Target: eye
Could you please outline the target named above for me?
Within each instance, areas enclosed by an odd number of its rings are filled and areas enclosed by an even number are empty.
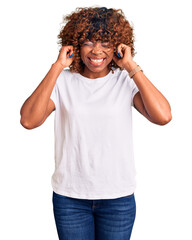
[[[87,41],[83,43],[83,46],[93,46],[94,45],[93,42],[89,41]]]
[[[109,46],[105,44],[102,44],[102,47],[109,48]]]
[[[107,48],[111,48],[110,44],[108,42],[104,42],[100,45],[102,45],[102,47]]]

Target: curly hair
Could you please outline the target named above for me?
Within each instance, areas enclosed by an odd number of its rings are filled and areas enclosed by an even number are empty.
[[[62,27],[58,36],[59,42],[57,43],[63,46],[68,45],[72,45],[74,49],[74,60],[69,67],[71,72],[81,72],[84,68],[84,64],[80,56],[80,49],[82,44],[87,40],[93,40],[98,41],[109,42],[113,47],[116,53],[117,47],[121,42],[131,47],[131,53],[133,57],[135,55],[134,42],[133,28],[127,20],[122,10],[120,9],[108,9],[104,7],[90,7],[88,8],[76,8],[76,11],[71,13],[70,15],[65,15],[63,18],[63,23],[66,24]],[[114,68],[119,68],[119,66],[112,60],[108,66],[111,70]]]

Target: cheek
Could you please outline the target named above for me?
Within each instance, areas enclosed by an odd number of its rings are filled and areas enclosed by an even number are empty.
[[[110,62],[113,58],[114,54],[114,53],[113,51],[112,53],[108,54]]]

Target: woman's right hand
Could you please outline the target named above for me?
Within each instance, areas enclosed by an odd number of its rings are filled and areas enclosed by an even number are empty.
[[[67,46],[62,46],[61,50],[60,48],[60,54],[59,52],[58,58],[56,62],[59,62],[63,67],[64,68],[69,67],[73,61],[74,60],[73,53],[73,46],[71,45]]]
[[[73,51],[73,46],[63,46],[60,51],[58,58],[56,62],[54,62],[58,64],[52,64],[52,65],[49,71],[41,82],[36,89],[31,95],[24,103],[22,107],[20,112],[21,114],[21,119],[20,121],[22,125],[23,126],[28,129],[32,129],[41,125],[55,108],[55,106],[53,102],[50,98],[52,92],[58,77],[61,72],[63,68],[70,66],[74,59],[73,55],[72,57]]]

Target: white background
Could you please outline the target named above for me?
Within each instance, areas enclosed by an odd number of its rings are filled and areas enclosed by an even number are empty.
[[[192,183],[191,124],[192,120],[191,107],[191,66],[192,42],[191,25],[192,19],[190,1],[164,0],[159,1],[147,0],[117,1],[107,0],[88,1],[40,0],[27,1],[21,0],[4,2],[0,7],[0,79],[1,122],[0,127],[1,138],[0,165],[0,188],[1,192],[0,203],[0,239],[5,240],[9,239],[30,240],[38,239],[55,240],[57,236],[52,209],[52,199],[51,176],[54,170],[54,113],[50,116],[42,126],[33,130],[26,130],[20,124],[20,109],[24,101],[33,91],[44,77],[57,57],[58,53],[57,36],[59,32],[63,15],[71,13],[76,7],[103,6],[123,9],[127,19],[134,25],[136,55],[134,59],[143,69],[145,74],[151,81],[165,96],[171,104],[173,118],[171,122],[163,127],[151,123],[133,108],[134,145],[137,174],[137,189],[135,193],[137,208],[137,214],[132,234],[132,240],[192,240],[192,200],[191,187]]]

